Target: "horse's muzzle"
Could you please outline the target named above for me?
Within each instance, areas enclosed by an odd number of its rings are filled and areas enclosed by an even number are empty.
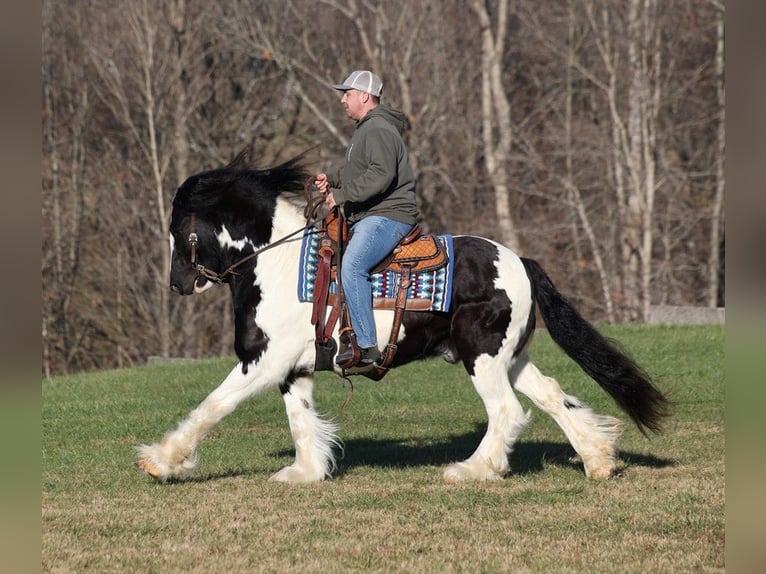
[[[188,280],[180,279],[176,277],[171,277],[170,284],[170,290],[175,293],[183,296],[195,293],[198,289],[197,282],[197,278],[193,277]]]

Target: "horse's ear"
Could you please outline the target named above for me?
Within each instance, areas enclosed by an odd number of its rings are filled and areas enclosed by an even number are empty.
[[[253,152],[253,148],[252,144],[248,144],[236,155],[226,167],[229,168],[246,168],[250,167],[252,160]]]

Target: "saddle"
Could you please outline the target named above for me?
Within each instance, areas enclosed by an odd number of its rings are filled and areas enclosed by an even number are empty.
[[[355,364],[361,355],[350,320],[340,279],[340,271],[343,247],[350,237],[347,225],[339,209],[335,208],[318,224],[319,242],[319,264],[316,275],[311,323],[315,326],[316,342],[315,370],[333,370],[333,359],[338,347],[331,335],[340,318],[339,338],[342,352],[350,347],[353,351],[351,359],[340,368],[346,369]],[[449,256],[438,239],[430,234],[424,234],[419,223],[399,243],[393,250],[372,272],[387,270],[395,272],[398,282],[395,298],[373,299],[374,309],[394,310],[392,330],[388,342],[382,351],[380,359],[374,363],[372,369],[357,373],[377,381],[381,379],[388,371],[398,348],[397,341],[405,310],[420,311],[430,311],[430,302],[419,299],[408,299],[407,294],[413,273],[436,270],[447,265]],[[307,219],[316,211],[318,200],[312,206],[310,200],[307,209]],[[330,284],[334,279],[338,287],[335,294],[329,292]]]

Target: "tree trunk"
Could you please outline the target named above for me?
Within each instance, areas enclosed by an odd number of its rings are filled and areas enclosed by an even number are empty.
[[[136,22],[144,43],[139,46],[141,59],[140,65],[143,76],[143,99],[145,117],[148,134],[146,144],[148,151],[155,195],[156,223],[160,231],[158,235],[163,239],[169,236],[169,223],[165,201],[164,184],[165,162],[161,162],[156,122],[157,110],[153,72],[155,64],[155,42],[158,32],[145,2],[142,7],[137,9],[135,14]],[[170,357],[170,317],[169,290],[167,286],[167,279],[170,274],[170,247],[168,241],[161,241],[161,253],[160,276],[154,278],[157,291],[157,299],[159,306],[157,317],[159,333],[160,352],[163,357]]]
[[[482,40],[482,86],[481,90],[482,112],[482,129],[484,162],[493,187],[499,239],[505,245],[515,251],[520,251],[520,245],[511,211],[508,182],[508,164],[512,141],[510,110],[510,104],[502,84],[502,68],[507,22],[508,0],[499,0],[497,8],[497,30],[493,35],[492,23],[486,3],[482,0],[473,0],[471,5],[479,20]]]
[[[572,137],[572,75],[575,65],[574,42],[574,34],[575,18],[573,12],[572,0],[570,0],[568,16],[568,32],[566,74],[565,118],[565,164],[566,174],[564,180],[564,185],[568,193],[569,200],[573,208],[572,234],[575,245],[579,245],[576,222],[579,221],[587,237],[593,259],[600,281],[607,321],[611,323],[615,321],[614,307],[611,290],[610,280],[603,262],[600,246],[586,209],[585,203],[579,189],[574,183]],[[575,255],[579,258],[583,257],[578,250]]]
[[[618,241],[620,252],[620,276],[621,280],[623,319],[629,321],[647,320],[651,301],[651,288],[654,200],[656,188],[655,172],[656,122],[660,96],[659,73],[661,64],[660,37],[656,24],[656,0],[630,0],[627,27],[627,63],[630,76],[627,98],[627,122],[623,121],[618,102],[618,71],[611,44],[610,5],[605,5],[602,11],[603,33],[605,40],[601,47],[601,54],[609,74],[609,83],[605,87],[611,114],[613,149],[613,172],[618,203]],[[595,21],[589,12],[592,26]]]
[[[723,10],[719,10],[716,23],[717,37],[715,61],[717,96],[719,113],[717,129],[716,178],[716,187],[711,220],[711,229],[709,245],[708,280],[709,285],[708,290],[707,303],[709,307],[718,307],[721,292],[720,279],[722,275],[722,267],[720,255],[724,222],[723,208],[724,204],[725,176],[724,166],[725,150],[725,106],[724,61],[724,19]]]
[[[189,103],[189,80],[186,69],[187,59],[186,0],[175,0],[168,4],[169,16],[169,24],[173,34],[171,57],[173,92],[173,123],[172,127],[173,157],[175,180],[179,186],[189,175],[189,132],[187,119]],[[198,328],[198,322],[193,319],[198,312],[195,308],[194,301],[184,300],[179,303],[179,312],[182,317],[179,327],[181,331],[180,340],[185,342],[182,352],[184,356],[190,356],[197,348],[204,347],[205,331]],[[167,291],[168,274],[163,288]]]

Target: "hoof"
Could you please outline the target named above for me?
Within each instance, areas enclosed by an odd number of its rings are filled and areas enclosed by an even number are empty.
[[[587,478],[595,480],[605,480],[610,478],[616,473],[616,457],[610,454],[609,455],[583,456],[582,461]]]
[[[493,481],[502,480],[505,475],[508,471],[506,468],[503,472],[499,472],[489,467],[476,468],[464,462],[460,462],[449,465],[445,470],[443,474],[443,480],[448,483],[454,483],[463,482],[471,480],[484,481]]]
[[[319,482],[325,479],[324,475],[318,476],[313,473],[309,473],[301,469],[291,465],[283,468],[274,474],[269,479],[270,482],[277,482],[299,484],[305,484]]]
[[[153,463],[149,460],[145,459],[141,459],[136,462],[135,465],[137,468],[156,480],[161,481],[161,473],[158,467]]]
[[[141,445],[136,448],[137,456],[136,467],[159,482],[164,483],[170,481],[182,481],[188,478],[196,467],[197,461],[196,454],[192,452],[183,458],[175,456],[169,456],[167,452],[167,448],[155,443],[152,445]],[[174,461],[171,463],[167,462],[168,458]]]
[[[587,478],[594,480],[605,480],[611,478],[615,473],[615,468],[611,467],[603,467],[588,471],[586,468],[586,474]]]
[[[443,474],[443,478],[445,482],[452,483],[456,483],[466,481],[468,478],[467,474],[461,463],[456,463],[448,466],[445,470]]]

